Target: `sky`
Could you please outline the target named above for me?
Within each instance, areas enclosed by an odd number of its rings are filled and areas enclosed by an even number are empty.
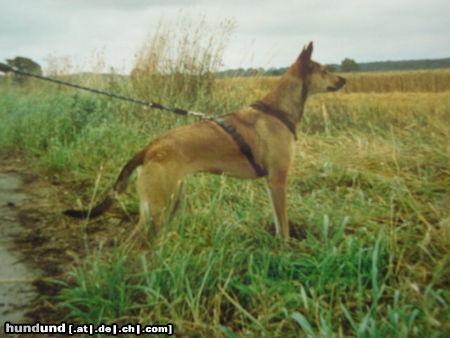
[[[128,72],[133,66],[137,52],[145,40],[155,32],[161,23],[176,30],[180,23],[180,16],[189,17],[194,21],[206,20],[205,32],[212,32],[221,22],[230,21],[235,24],[224,52],[222,69],[256,67],[286,67],[294,61],[305,44],[314,41],[313,59],[322,63],[339,63],[345,58],[352,58],[359,62],[450,57],[450,0],[392,0],[388,1],[344,0],[335,1],[325,0],[147,0],[0,0],[0,62],[19,55],[31,58],[45,68],[49,60],[68,59],[79,70],[87,71],[95,67],[94,62],[100,59],[109,67],[113,67],[120,72]]]

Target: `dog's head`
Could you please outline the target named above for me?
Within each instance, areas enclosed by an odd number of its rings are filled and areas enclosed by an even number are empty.
[[[311,41],[308,46],[304,48],[296,61],[291,67],[290,72],[301,79],[304,86],[305,84],[309,95],[319,93],[321,92],[336,91],[342,88],[346,84],[346,79],[342,77],[329,72],[326,67],[310,59],[313,51],[313,44]]]

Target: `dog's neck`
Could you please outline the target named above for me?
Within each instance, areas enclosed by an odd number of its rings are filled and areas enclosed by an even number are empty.
[[[289,120],[297,126],[300,122],[303,115],[304,109],[308,96],[308,87],[302,80],[300,84],[296,81],[292,81],[287,79],[283,76],[278,83],[276,87],[261,100],[264,104],[276,110],[285,112]]]

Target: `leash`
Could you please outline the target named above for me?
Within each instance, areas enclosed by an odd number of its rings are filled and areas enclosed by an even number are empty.
[[[0,71],[6,73],[10,72],[51,82],[84,90],[98,94],[107,96],[143,105],[152,108],[169,111],[179,115],[190,116],[194,116],[201,119],[213,121],[227,132],[237,144],[240,150],[245,156],[253,168],[258,177],[262,177],[267,175],[267,171],[255,161],[251,148],[242,136],[237,131],[233,125],[219,117],[210,117],[201,112],[189,111],[178,108],[168,107],[158,103],[133,98],[105,91],[93,88],[86,87],[75,83],[60,80],[44,76],[16,68],[0,62]]]
[[[86,87],[75,83],[64,81],[44,76],[16,68],[0,62],[0,71],[6,73],[11,72],[25,76],[32,77],[51,82],[84,90],[98,94],[107,96],[143,105],[152,108],[169,111],[179,115],[187,116],[188,115],[193,116],[204,119],[210,118],[205,114],[200,112],[189,111],[182,109],[178,108],[168,107],[158,103],[133,98],[97,89],[93,88]]]

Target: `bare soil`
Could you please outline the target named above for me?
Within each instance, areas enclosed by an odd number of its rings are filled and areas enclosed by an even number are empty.
[[[23,183],[20,176],[13,172],[0,172],[0,259],[1,263],[0,276],[0,333],[5,322],[18,323],[22,323],[27,320],[25,316],[31,302],[37,295],[37,290],[30,282],[41,276],[40,271],[34,267],[30,266],[21,253],[17,252],[14,240],[23,230],[18,218],[18,212],[17,207],[23,205],[30,197],[26,194],[20,191]]]
[[[12,307],[21,308],[22,322],[59,323],[63,321],[66,314],[65,310],[59,306],[56,298],[62,287],[53,280],[71,282],[70,272],[74,265],[78,264],[88,253],[94,251],[100,247],[105,248],[112,246],[116,236],[123,235],[131,220],[114,218],[89,222],[70,219],[62,215],[61,211],[67,208],[68,204],[65,200],[69,194],[74,192],[60,182],[41,174],[20,156],[15,156],[0,154],[0,174],[10,183],[15,180],[17,185],[9,189],[14,193],[0,192],[3,196],[0,200],[0,235],[3,235],[7,228],[15,228],[7,234],[13,239],[5,246],[6,250],[23,263],[27,270],[18,280],[17,285],[24,286],[33,292],[27,299],[28,307],[11,303]],[[17,294],[24,293],[18,290]],[[2,270],[4,264],[2,260]]]

